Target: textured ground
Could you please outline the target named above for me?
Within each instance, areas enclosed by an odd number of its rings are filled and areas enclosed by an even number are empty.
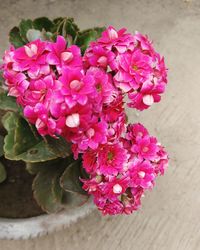
[[[134,0],[114,1],[103,0],[99,1],[57,0],[0,0],[0,34],[1,54],[7,46],[7,31],[23,17],[33,17],[45,15],[52,17],[61,16],[74,16],[81,28],[98,25],[105,25],[112,24],[118,27],[127,26],[130,31],[137,30],[148,34],[155,42],[156,48],[165,55],[167,64],[169,68],[169,85],[166,94],[161,103],[144,112],[138,116],[129,111],[131,120],[143,122],[149,129],[152,134],[156,135],[167,148],[171,156],[170,167],[165,176],[159,179],[155,188],[143,201],[143,207],[141,211],[131,216],[112,217],[103,217],[96,211],[64,231],[48,236],[33,240],[12,242],[6,241],[0,241],[0,250],[80,250],[108,250],[149,250],[196,250],[200,249],[200,165],[200,73],[200,1],[167,0],[163,1],[149,0],[138,1]]]

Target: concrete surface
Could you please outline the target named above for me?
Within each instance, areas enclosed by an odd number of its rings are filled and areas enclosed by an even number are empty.
[[[130,31],[138,30],[149,35],[155,42],[156,48],[165,55],[167,64],[169,68],[169,83],[167,92],[161,103],[142,113],[138,117],[129,110],[129,116],[134,121],[141,121],[148,127],[152,134],[156,135],[167,148],[171,156],[170,167],[165,176],[157,181],[156,188],[143,199],[143,207],[141,211],[130,216],[108,217],[102,217],[98,212],[94,212],[66,230],[49,236],[33,240],[12,242],[0,241],[0,250],[87,250],[149,250],[200,250],[200,135],[200,29],[200,1],[167,0],[159,1],[146,0],[140,1],[122,0],[111,1],[105,0],[98,1],[74,0],[31,0],[0,0],[0,35],[1,53],[7,46],[7,31],[23,17],[34,17],[44,15],[52,17],[61,16],[74,16],[81,28],[98,25],[105,25],[112,24],[118,27],[127,26]]]

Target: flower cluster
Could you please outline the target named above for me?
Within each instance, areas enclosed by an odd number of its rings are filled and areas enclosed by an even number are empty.
[[[83,154],[83,166],[90,175],[90,180],[84,180],[83,188],[94,195],[94,202],[104,214],[130,213],[138,208],[140,203],[140,198],[145,190],[153,186],[155,178],[160,172],[162,175],[167,164],[167,154],[154,137],[149,136],[147,130],[140,124],[128,125],[124,108],[124,96],[128,95],[129,100],[128,106],[141,110],[146,109],[156,102],[160,101],[160,95],[164,92],[167,81],[167,72],[163,58],[154,49],[147,37],[137,32],[135,35],[128,34],[125,29],[117,30],[110,26],[105,30],[97,41],[91,42],[83,57],[79,47],[75,45],[67,46],[64,37],[58,36],[56,42],[36,40],[16,49],[12,47],[4,54],[3,74],[8,90],[9,95],[16,97],[18,104],[22,106],[24,115],[30,123],[35,124],[38,131],[42,136],[49,135],[55,138],[61,136],[72,143],[72,150],[76,159],[79,154]]]
[[[83,154],[83,166],[90,175],[90,180],[83,180],[84,184],[83,187],[88,193],[93,195],[94,199],[94,202],[102,213],[111,215],[124,213],[129,214],[140,207],[141,202],[141,198],[146,190],[152,189],[156,178],[159,174],[163,175],[168,163],[168,157],[163,147],[158,143],[156,138],[149,135],[148,131],[140,124],[129,124],[123,137],[120,137],[119,140],[114,143],[108,143],[99,147],[97,150],[89,150]]]
[[[126,29],[122,29],[117,32],[111,25],[107,30],[102,33],[102,37],[95,42],[91,43],[90,47],[86,51],[84,59],[86,67],[97,66],[107,69],[108,67],[112,72],[114,85],[125,94],[127,93],[130,101],[128,105],[139,110],[143,110],[148,108],[155,102],[159,102],[161,98],[160,95],[165,91],[165,87],[167,83],[167,70],[165,66],[164,59],[160,54],[155,51],[151,43],[146,36],[144,36],[137,32],[134,36],[126,32]]]

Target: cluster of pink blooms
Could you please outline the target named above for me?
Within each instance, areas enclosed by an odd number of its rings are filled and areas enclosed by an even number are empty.
[[[72,144],[72,149],[76,159],[79,154],[83,154],[83,166],[90,175],[90,180],[84,180],[83,188],[93,195],[95,204],[106,214],[130,213],[138,208],[140,203],[140,198],[145,190],[152,187],[156,176],[163,173],[168,161],[167,154],[154,137],[149,136],[147,131],[141,124],[127,125],[126,115],[124,109],[124,96],[128,95],[129,101],[128,106],[140,110],[148,109],[154,102],[160,102],[160,95],[164,92],[167,81],[167,72],[163,58],[154,49],[147,37],[137,33],[133,35],[127,33],[125,29],[117,30],[110,26],[105,30],[97,41],[91,42],[83,57],[81,55],[80,48],[75,45],[67,46],[66,41],[62,36],[58,36],[56,42],[36,40],[18,49],[12,47],[4,54],[3,74],[8,90],[8,94],[17,98],[17,102],[23,109],[24,115],[37,129],[42,136],[49,135],[56,138],[60,135]]]
[[[90,180],[83,180],[83,187],[88,193],[93,195],[94,199],[94,202],[102,213],[112,215],[126,213],[124,214],[129,214],[138,209],[141,203],[141,198],[146,190],[154,188],[155,179],[159,174],[163,175],[168,163],[168,156],[164,149],[157,141],[155,137],[150,136],[148,132],[144,126],[138,123],[139,124],[129,124],[123,137],[118,138],[118,140],[113,143],[108,143],[100,146],[95,150],[89,150],[83,154],[83,165],[85,169],[90,175]]]

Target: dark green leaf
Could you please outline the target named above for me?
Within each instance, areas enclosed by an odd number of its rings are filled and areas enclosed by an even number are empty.
[[[55,165],[54,168],[50,167],[45,169],[44,170],[39,172],[35,178],[32,185],[34,197],[38,204],[42,209],[48,213],[57,212],[62,209],[60,194],[60,193],[53,191],[53,187],[55,187],[55,183],[57,179],[60,175],[60,170],[59,172]]]
[[[7,179],[7,174],[4,166],[0,161],[0,182],[1,184],[4,180],[5,182],[6,177]]]
[[[53,22],[47,18],[45,17],[41,17],[36,19],[33,21],[33,27],[38,30],[42,31],[44,29],[46,31],[51,31],[53,27]]]
[[[16,98],[9,96],[4,91],[0,90],[0,109],[3,110],[17,111],[19,111],[19,107],[16,102]]]
[[[30,42],[38,39],[45,40],[44,34],[40,31],[35,29],[29,29],[27,32],[26,36],[28,41]]]
[[[56,139],[52,137],[48,136],[45,137],[45,142],[46,142],[48,147],[49,147],[51,151],[59,157],[65,158],[66,157],[70,156],[72,154],[71,147],[71,143],[68,143],[63,137],[59,137]]]
[[[35,175],[41,171],[45,170],[52,167],[60,168],[62,167],[64,171],[65,167],[63,167],[63,159],[57,158],[59,159],[50,160],[52,161],[38,162],[34,163],[28,162],[26,164],[26,170],[31,174]]]
[[[12,45],[16,48],[18,48],[24,45],[25,44],[23,40],[20,35],[20,31],[18,27],[15,27],[10,31],[9,36],[9,40]]]
[[[64,191],[62,200],[62,204],[66,205],[65,206],[65,208],[70,207],[80,206],[87,202],[89,198],[89,196],[84,194],[84,195],[76,193],[75,193]]]
[[[69,18],[70,19],[66,19],[63,26],[63,34],[61,34],[65,37],[70,36],[72,37],[72,40],[75,39],[76,35],[77,36],[79,30],[78,26],[74,23],[73,19]]]
[[[76,44],[81,48],[83,54],[85,51],[88,47],[91,41],[94,41],[100,37],[102,32],[106,29],[103,26],[102,28],[96,27],[97,28],[89,29],[85,30],[81,32],[80,31],[76,40]]]
[[[49,150],[41,136],[38,140],[31,130],[27,122],[21,117],[15,113],[9,112],[3,117],[2,122],[5,128],[8,132],[4,140],[4,150],[6,158],[12,160],[22,160],[28,162],[37,162],[51,160],[57,158],[55,154]]]
[[[4,155],[4,149],[3,151],[4,143],[4,137],[0,135],[0,157]]]
[[[33,22],[29,19],[26,20],[22,19],[19,25],[20,35],[24,42],[26,43],[28,42],[27,33],[29,30],[33,28]]]
[[[79,178],[81,177],[81,163],[79,160],[73,162],[67,167],[60,180],[60,183],[62,187],[64,190],[69,192],[82,194],[86,194],[86,193],[82,188],[82,184]]]

